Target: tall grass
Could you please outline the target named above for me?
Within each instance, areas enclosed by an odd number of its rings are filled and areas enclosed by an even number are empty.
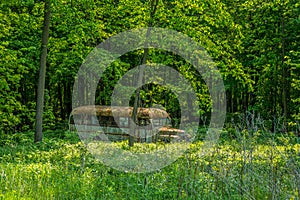
[[[193,143],[185,154],[180,157],[177,161],[162,169],[151,173],[136,174],[123,172],[112,169],[100,163],[91,156],[80,141],[75,133],[55,131],[46,133],[44,141],[38,144],[32,144],[33,133],[19,133],[1,140],[2,144],[0,148],[0,199],[141,199],[300,199],[299,188],[300,146],[298,138],[292,135],[276,136],[272,133],[253,129],[248,129],[242,128],[228,129],[222,133],[219,143],[214,146],[208,154],[204,155],[200,154],[202,143],[201,141]],[[122,147],[123,143],[115,145]]]

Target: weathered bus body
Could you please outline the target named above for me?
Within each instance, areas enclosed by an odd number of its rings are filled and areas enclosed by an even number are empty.
[[[84,106],[73,109],[70,117],[69,124],[70,130],[73,131],[77,130],[82,139],[89,138],[113,141],[117,141],[128,140],[130,131],[130,119],[133,111],[133,107],[109,106],[103,106],[97,105],[95,106]],[[138,108],[137,115],[137,125],[134,134],[135,142],[150,142],[163,141],[167,142],[188,140],[188,136],[185,131],[171,127],[171,120],[169,114],[164,110],[156,108]]]

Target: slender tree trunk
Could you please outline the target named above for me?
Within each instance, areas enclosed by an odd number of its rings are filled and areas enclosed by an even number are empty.
[[[48,42],[49,36],[50,15],[50,0],[46,0],[45,2],[44,11],[44,23],[42,37],[42,51],[40,61],[40,65],[39,78],[37,96],[37,101],[36,122],[36,127],[34,139],[34,142],[37,142],[42,141],[42,131],[43,115],[44,99],[45,81],[46,69],[47,49]]]
[[[287,124],[288,108],[287,103],[288,99],[287,95],[288,91],[288,86],[287,82],[288,70],[285,65],[284,61],[285,53],[285,44],[284,33],[285,35],[284,28],[284,18],[282,15],[281,23],[282,41],[282,98],[283,108],[284,126],[283,128],[285,133],[287,130]]]
[[[59,82],[57,87],[58,91],[57,90],[58,94],[58,98],[60,107],[60,115],[62,120],[65,120],[65,115],[63,101],[62,89],[61,82]]]
[[[71,94],[72,96],[71,91],[71,83],[69,79],[70,78],[66,78],[64,93],[64,97],[65,109],[66,114],[69,116],[72,110],[72,106],[71,103],[72,105]]]
[[[131,134],[129,136],[129,146],[133,146],[134,144],[134,139],[136,135],[136,131],[134,127],[134,123],[136,124],[138,120],[137,117],[138,109],[140,105],[139,106],[140,98],[140,88],[137,88],[134,101],[133,111],[131,117],[132,120],[130,126],[130,130]],[[140,69],[139,71],[138,80],[138,85],[141,85],[143,80],[144,74],[144,67],[143,65],[147,63],[146,62],[149,50],[147,47],[147,38],[149,37],[150,33],[150,29],[148,28],[147,32],[146,35],[144,52],[142,61],[142,65]],[[157,5],[159,0],[152,0],[151,3],[151,7],[150,20],[148,24],[148,27],[150,27],[152,26],[152,20],[156,11]]]
[[[277,70],[277,64],[276,62],[274,73],[273,71],[272,78],[272,82],[275,83],[275,87],[272,87],[271,90],[271,99],[270,99],[272,103],[273,108],[272,109],[272,113],[273,111],[272,116],[273,117],[272,124],[272,128],[271,130],[274,134],[277,131],[276,128],[277,107],[277,103],[278,87],[277,89],[276,84],[278,84],[276,78],[275,79],[276,74],[275,74]]]
[[[132,120],[130,127],[130,129],[131,133],[134,133],[134,136],[132,136],[132,134],[129,135],[129,146],[133,146],[134,144],[134,139],[136,135],[136,131],[134,127],[134,123],[137,124],[138,119],[137,117],[138,109],[140,106],[140,88],[137,88],[135,96],[133,110],[131,118]],[[146,64],[146,61],[148,53],[148,48],[144,48],[144,52],[142,61],[142,65],[140,69],[139,72],[138,81],[138,85],[141,85],[143,80],[144,72],[144,67],[143,65]],[[150,29],[147,30],[146,41],[147,39],[147,38],[150,33]]]

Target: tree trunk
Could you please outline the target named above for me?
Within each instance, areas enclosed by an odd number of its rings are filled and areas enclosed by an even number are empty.
[[[69,78],[65,77],[65,82],[64,93],[64,97],[65,111],[67,115],[68,116],[69,116],[72,110],[72,105],[71,94],[72,96],[71,91],[71,85],[72,85]]]
[[[287,104],[288,100],[288,86],[287,81],[288,75],[288,71],[287,67],[286,67],[284,62],[285,52],[285,44],[284,33],[285,35],[284,28],[284,18],[282,15],[281,23],[282,41],[282,94],[283,112],[284,122],[283,127],[284,125],[283,130],[285,132],[287,132],[287,126],[288,108]]]
[[[40,61],[40,65],[39,78],[37,96],[37,100],[36,121],[36,127],[34,139],[34,142],[37,142],[42,141],[42,131],[43,115],[44,99],[45,81],[46,69],[47,49],[48,42],[49,36],[50,15],[50,0],[46,0],[45,2],[44,11],[44,23],[42,37],[42,51]]]
[[[139,106],[140,96],[140,88],[137,88],[134,101],[133,111],[131,117],[132,120],[130,124],[130,130],[129,141],[129,146],[133,146],[134,144],[134,139],[136,135],[136,131],[134,127],[134,122],[136,125],[138,120],[137,117],[138,109],[140,105]],[[141,85],[142,83],[143,78],[144,74],[144,67],[143,65],[146,64],[147,57],[149,49],[147,47],[147,38],[149,37],[150,33],[150,29],[148,28],[146,35],[144,52],[142,61],[142,65],[140,69],[138,77],[138,85]],[[148,27],[150,27],[152,26],[152,22],[151,22],[156,11],[158,0],[152,0],[151,5],[150,22],[149,20]]]
[[[57,87],[58,91],[57,90],[58,94],[58,98],[60,107],[60,115],[62,120],[64,121],[66,116],[65,115],[63,101],[62,89],[61,82],[58,82],[58,87],[57,85],[58,89]]]

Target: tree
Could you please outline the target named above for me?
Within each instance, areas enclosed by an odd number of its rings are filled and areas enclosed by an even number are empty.
[[[0,131],[8,134],[33,129],[34,119],[35,121],[36,93],[36,73],[39,61],[39,57],[40,39],[42,31],[40,28],[42,24],[43,18],[41,11],[43,7],[42,3],[27,2],[29,3],[19,2],[10,2],[12,4],[0,3],[0,56],[0,120]]]
[[[46,0],[45,2],[44,9],[44,23],[42,37],[42,43],[41,48],[42,46],[42,51],[40,61],[40,65],[39,78],[37,94],[37,100],[36,121],[36,127],[34,139],[34,142],[37,142],[42,141],[42,133],[43,115],[44,99],[45,85],[46,67],[47,53],[47,49],[49,37],[50,16],[50,0]]]
[[[129,146],[133,146],[134,144],[134,136],[136,135],[135,133],[134,124],[132,123],[136,123],[136,125],[138,120],[137,117],[138,109],[140,106],[140,89],[139,87],[136,91],[133,109],[131,119],[132,119],[130,131],[135,134],[134,135],[133,137],[132,134],[130,134],[129,139]],[[144,72],[144,66],[146,63],[149,49],[147,47],[147,39],[151,33],[150,34],[150,29],[148,28],[146,35],[146,38],[144,46],[145,46],[142,61],[142,65],[139,72],[138,79],[138,85],[141,85],[143,80]],[[148,23],[148,27],[153,27],[152,26],[152,21],[154,17],[158,3],[159,0],[152,0],[151,3],[150,10],[151,8],[150,14],[150,18]]]

